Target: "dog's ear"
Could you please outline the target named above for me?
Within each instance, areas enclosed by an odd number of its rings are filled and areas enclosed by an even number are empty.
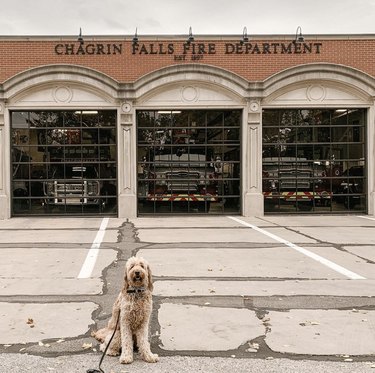
[[[125,268],[124,281],[123,290],[126,292],[127,291],[129,287],[128,276],[127,269],[127,265]]]
[[[153,286],[152,273],[151,269],[149,265],[147,265],[148,279],[148,288],[150,291],[151,293],[153,290]]]

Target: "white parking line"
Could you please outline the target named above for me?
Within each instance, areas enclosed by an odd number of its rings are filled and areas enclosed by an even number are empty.
[[[109,222],[109,218],[103,218],[99,229],[84,262],[79,273],[78,278],[82,279],[91,277],[99,252],[100,246],[103,240],[106,228]]]
[[[353,280],[365,280],[366,278],[351,271],[350,271],[343,267],[310,251],[282,238],[254,225],[241,220],[235,217],[228,216],[228,218],[233,220],[252,229],[269,237],[287,246],[320,263],[345,276]]]
[[[366,216],[356,216],[359,218],[370,220],[375,221],[375,218],[371,218]]]

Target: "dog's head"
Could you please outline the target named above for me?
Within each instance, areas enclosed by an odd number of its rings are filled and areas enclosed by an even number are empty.
[[[130,287],[137,288],[144,287],[152,292],[153,288],[152,275],[150,267],[146,260],[140,257],[136,257],[132,256],[134,257],[129,258],[126,264],[125,269],[124,288],[126,291]]]

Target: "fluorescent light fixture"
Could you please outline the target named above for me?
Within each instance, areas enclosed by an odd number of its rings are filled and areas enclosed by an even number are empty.
[[[85,110],[83,111],[75,111],[75,114],[92,115],[94,115],[98,114],[98,111],[94,110]]]
[[[181,114],[181,111],[158,111],[158,114]]]

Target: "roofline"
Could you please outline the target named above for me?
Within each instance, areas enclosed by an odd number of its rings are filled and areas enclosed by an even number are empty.
[[[11,41],[64,41],[68,40],[77,41],[78,35],[0,35],[0,40]],[[360,39],[364,40],[369,39],[375,39],[375,34],[364,33],[366,34],[303,34],[306,41],[323,40],[356,40]],[[196,42],[207,40],[226,41],[241,40],[243,34],[193,34]],[[146,40],[154,41],[175,40],[186,40],[188,36],[187,34],[178,34],[180,35],[166,34],[159,35],[153,34],[138,34],[139,41]],[[295,39],[295,34],[248,34],[249,42],[253,40],[281,40],[290,41]],[[83,34],[84,41],[99,41],[103,40],[120,41],[131,41],[135,35],[87,35]]]

